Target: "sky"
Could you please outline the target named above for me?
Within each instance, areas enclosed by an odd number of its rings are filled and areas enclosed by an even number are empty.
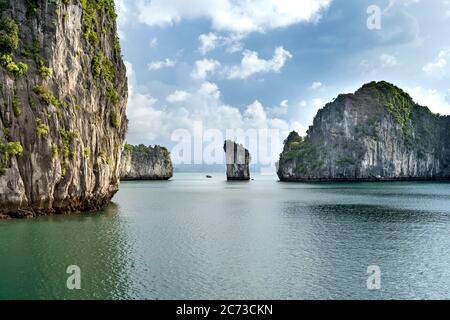
[[[384,80],[391,82],[407,91],[416,102],[440,114],[450,114],[450,0],[196,0],[116,0],[119,20],[119,34],[129,82],[129,94],[127,112],[129,123],[128,142],[132,144],[161,144],[173,149],[179,141],[177,132],[195,132],[200,128],[213,134],[233,129],[277,130],[281,133],[271,153],[275,155],[281,150],[283,140],[292,129],[304,136],[317,111],[339,94],[354,92],[366,82]]]

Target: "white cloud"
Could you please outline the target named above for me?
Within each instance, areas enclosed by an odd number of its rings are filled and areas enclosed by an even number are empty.
[[[125,64],[127,70],[128,84],[129,88],[127,110],[127,116],[131,124],[129,130],[129,137],[140,137],[144,140],[151,140],[156,139],[163,125],[166,120],[162,111],[155,108],[155,106],[158,100],[149,94],[143,94],[135,91],[136,83],[134,70],[132,64],[126,61]]]
[[[305,137],[307,134],[307,130],[308,132],[309,127],[304,125],[299,122],[293,122],[291,125],[291,130],[293,130],[297,132],[300,136]]]
[[[127,75],[129,79],[129,97],[127,115],[130,123],[128,141],[134,144],[142,143],[149,144],[159,143],[171,148],[175,144],[171,139],[173,132],[178,129],[188,130],[192,135],[195,124],[202,123],[204,130],[213,129],[219,130],[223,134],[230,130],[265,129],[278,129],[280,134],[275,142],[276,146],[268,155],[275,162],[283,146],[283,141],[291,130],[297,130],[302,133],[306,131],[305,127],[295,121],[291,123],[269,115],[266,109],[260,101],[256,100],[242,109],[225,104],[221,99],[219,87],[215,83],[207,82],[202,83],[199,87],[179,95],[185,97],[185,105],[175,104],[168,108],[150,94],[146,93],[147,89],[143,87],[137,87],[133,67],[129,62],[125,62],[127,69]],[[288,102],[284,99],[279,106],[287,106]],[[254,150],[255,159],[261,150]],[[218,148],[222,148],[222,140]]]
[[[196,61],[196,65],[194,70],[191,75],[194,79],[204,79],[210,75],[214,74],[217,69],[221,66],[220,62],[210,59],[202,59],[204,60],[200,60]]]
[[[188,92],[180,90],[177,90],[174,92],[166,98],[166,101],[170,103],[184,102],[185,101],[190,97],[190,94]]]
[[[222,38],[224,39],[223,44],[227,47],[226,50],[229,53],[234,53],[242,51],[244,48],[244,46],[242,42],[240,41],[244,38],[243,37],[242,35],[231,35],[233,36]]]
[[[212,33],[208,33],[210,34],[203,34],[199,36],[199,40],[201,44],[199,50],[203,55],[205,55],[209,52],[214,50],[216,48],[219,38],[216,34]]]
[[[151,49],[152,48],[156,48],[157,47],[159,43],[157,38],[152,38],[149,45]]]
[[[387,54],[382,54],[380,57],[380,59],[382,67],[392,67],[397,65],[398,63],[397,59],[395,56]]]
[[[247,50],[243,52],[243,57],[239,65],[226,66],[222,67],[221,63],[216,60],[206,58],[195,62],[195,67],[191,74],[191,78],[203,80],[219,71],[221,75],[230,80],[239,79],[246,79],[255,74],[258,74],[272,72],[280,72],[285,65],[287,61],[293,57],[291,53],[282,47],[276,48],[272,59],[267,60],[259,58],[259,56],[257,52]],[[208,35],[201,39],[202,45],[199,49],[205,52],[216,46],[212,44],[215,43],[215,37]]]
[[[127,6],[125,4],[125,0],[115,0],[115,4],[118,15],[117,21],[118,33],[119,37],[123,40],[127,38],[123,29],[126,24],[128,23],[129,17],[129,10]]]
[[[320,88],[322,87],[322,83],[320,82],[313,82],[312,86],[311,84],[311,89],[315,90]]]
[[[305,136],[309,126],[313,124],[313,120],[317,115],[318,110],[324,107],[327,101],[323,98],[317,97],[317,98],[306,100],[302,100],[297,104],[297,108],[292,108],[292,114],[291,119],[293,119],[290,126],[302,136]]]
[[[325,104],[325,100],[321,98],[316,98],[314,99],[313,99],[311,104],[313,108],[318,109],[323,108]]]
[[[257,52],[247,50],[243,52],[243,57],[241,61],[240,65],[228,67],[223,70],[225,76],[229,79],[245,79],[255,74],[271,72],[279,72],[285,65],[287,61],[293,57],[291,53],[282,47],[278,47],[275,51],[272,59],[268,60],[260,59]]]
[[[308,101],[306,100],[301,100],[298,104],[299,107],[304,108],[311,108],[313,112],[315,112],[319,109],[323,108],[325,106],[326,102],[323,98],[315,98]]]
[[[423,71],[429,75],[437,73],[444,71],[443,70],[447,65],[447,59],[449,58],[450,54],[450,50],[441,50],[435,60],[426,64],[423,68]]]
[[[204,82],[201,86],[198,92],[202,95],[204,96],[208,96],[212,97],[217,100],[220,99],[221,93],[218,87],[215,83],[208,82]]]
[[[257,100],[256,100],[251,104],[249,105],[245,111],[244,116],[247,120],[257,127],[265,127],[267,122],[267,115],[261,103]]]
[[[284,100],[280,102],[279,106],[268,108],[267,111],[268,115],[275,117],[278,117],[287,115],[289,110],[289,102],[288,100]]]
[[[420,105],[428,107],[431,111],[435,113],[439,113],[443,115],[450,115],[450,101],[447,100],[445,94],[440,94],[437,90],[433,89],[426,89],[420,86],[410,89],[406,88],[405,91],[409,93],[416,103],[420,104]]]
[[[165,60],[161,61],[157,61],[151,62],[148,66],[149,70],[153,71],[155,70],[159,70],[165,68],[170,68],[175,67],[177,61],[167,58]]]
[[[217,30],[222,30],[240,33],[247,33],[257,31],[263,31],[277,28],[284,27],[303,22],[315,22],[319,20],[323,11],[328,8],[332,0],[298,0],[294,1],[286,0],[248,0],[244,1],[224,0],[193,0],[189,1],[181,0],[138,0],[137,5],[139,12],[139,20],[151,26],[163,26],[172,25],[184,19],[206,18],[211,20],[213,28]]]
[[[199,51],[204,55],[214,50],[218,47],[226,47],[226,51],[229,53],[233,53],[238,52],[243,50],[243,45],[240,41],[245,37],[242,35],[234,34],[227,36],[220,36],[212,32],[208,34],[203,34],[199,36],[199,40],[200,44]]]

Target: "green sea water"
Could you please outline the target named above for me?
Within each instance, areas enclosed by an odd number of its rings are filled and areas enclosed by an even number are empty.
[[[0,299],[407,299],[450,299],[450,183],[401,183],[292,184],[278,182],[275,176],[255,176],[255,181],[227,183],[222,174],[212,174],[214,179],[206,179],[204,174],[179,174],[170,182],[123,182],[112,204],[103,211],[93,214],[45,217],[33,220],[0,221]],[[382,273],[380,290],[370,291],[367,287],[367,266],[379,266]],[[65,272],[70,265],[80,266],[81,274],[81,290],[69,290],[66,285],[69,275]]]

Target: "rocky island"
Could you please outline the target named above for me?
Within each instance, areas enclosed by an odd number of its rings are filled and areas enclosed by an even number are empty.
[[[121,180],[125,181],[130,180],[169,180],[173,175],[173,165],[171,160],[169,151],[164,147],[159,146],[149,147],[144,145],[134,146],[127,144],[124,149],[122,156],[121,169]]]
[[[227,180],[232,181],[246,181],[250,180],[250,171],[249,167],[251,160],[250,152],[241,145],[227,139],[224,144],[224,150],[226,154]]]
[[[120,160],[127,130],[125,111],[127,98],[127,79],[116,30],[116,14],[113,0],[52,1],[48,0],[3,0],[0,4],[0,156],[0,217],[28,217],[50,214],[97,210],[106,205],[119,188]]]
[[[341,181],[446,180],[450,179],[450,117],[433,114],[428,108],[416,104],[408,94],[392,84],[383,81],[366,84],[355,93],[341,95],[318,112],[305,138],[299,136],[296,132],[292,132],[286,140],[284,150],[280,157],[278,175],[281,181]]]

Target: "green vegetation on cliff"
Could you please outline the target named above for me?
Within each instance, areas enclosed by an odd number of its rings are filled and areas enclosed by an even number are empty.
[[[416,104],[408,93],[394,85],[385,81],[378,82],[372,82],[363,86],[362,89],[369,88],[375,92],[388,112],[401,127],[404,137],[406,143],[410,145],[417,143],[420,138],[415,136],[416,127],[421,125],[421,116],[424,112],[433,117],[437,117],[428,108],[422,107]]]
[[[21,53],[26,58],[34,60],[37,70],[39,74],[44,81],[48,80],[52,74],[52,69],[47,66],[48,64],[42,56],[41,53],[41,47],[42,47],[39,41],[40,40],[34,39],[32,46],[29,47],[31,48],[24,48]]]
[[[125,152],[130,153],[132,152],[134,147],[133,146],[133,145],[127,143],[126,145],[125,143],[124,150]]]
[[[5,173],[5,169],[9,167],[10,165],[10,161],[13,156],[18,156],[22,155],[23,151],[23,148],[20,142],[8,142],[6,143],[0,143],[0,175],[3,175]]]
[[[10,54],[18,48],[19,40],[19,29],[17,24],[14,20],[9,17],[3,17],[0,22],[0,52],[3,54]]]
[[[131,153],[135,153],[135,154],[149,158],[162,156],[165,162],[171,162],[170,153],[167,148],[162,146],[156,145],[153,147],[150,146],[148,147],[142,144],[140,145],[134,146],[130,144],[125,144],[124,148],[124,152]]]
[[[101,208],[109,201],[118,188],[119,177],[118,166],[127,128],[125,112],[127,87],[125,66],[122,59],[117,36],[116,15],[113,0],[0,0],[0,76],[2,80],[0,92],[0,167],[3,174],[0,178],[0,192],[2,199],[0,206],[0,216],[14,214],[19,207],[23,215],[33,215],[94,210]],[[19,150],[18,141],[23,148]]]
[[[60,103],[58,99],[51,93],[49,92],[48,88],[45,87],[41,85],[37,86],[36,85],[33,89],[34,93],[35,93],[40,97],[41,101],[47,105],[52,105],[56,107],[59,107]]]
[[[19,117],[21,114],[22,110],[22,106],[20,101],[18,97],[14,95],[12,103],[13,111],[13,112],[16,117]]]
[[[303,173],[306,173],[310,169],[314,170],[321,166],[321,162],[317,158],[317,152],[316,148],[312,145],[308,139],[305,139],[298,134],[297,132],[293,131],[285,141],[284,151],[280,157],[280,161],[279,162],[280,166],[283,166],[290,162],[297,162],[296,171]]]
[[[43,123],[41,119],[36,119],[36,133],[39,137],[43,137],[48,135],[50,130],[49,126],[47,124]]]
[[[20,77],[24,75],[28,72],[28,65],[22,62],[15,62],[13,57],[14,51],[18,48],[19,42],[19,28],[17,24],[14,20],[9,17],[3,17],[0,21],[0,64],[7,70],[16,77]]]
[[[448,118],[433,114],[428,108],[416,104],[410,96],[401,89],[385,81],[368,83],[353,94],[342,95],[317,112],[313,125],[305,138],[300,137],[296,132],[292,132],[286,140],[284,150],[280,157],[278,174],[282,180],[321,180],[341,180],[376,179],[382,177],[393,179],[428,178],[445,177],[450,176],[450,158],[445,155],[450,153],[448,141],[444,134],[450,130]]]
[[[16,63],[13,57],[14,51],[19,47],[19,28],[16,22],[9,17],[3,17],[0,21],[0,64],[10,73],[16,77],[22,76],[28,72],[28,66],[21,62]],[[6,168],[10,167],[10,161],[12,157],[22,155],[23,151],[23,148],[21,143],[17,141],[9,141],[7,142],[0,142],[0,175],[4,175]],[[14,115],[17,117],[22,113],[22,106],[18,97],[15,94],[12,99],[12,107]],[[5,128],[3,133],[7,139],[9,135],[9,130]]]
[[[93,78],[97,81],[97,85],[104,88],[105,95],[108,97],[110,105],[110,123],[112,127],[119,129],[121,125],[120,117],[117,111],[117,93],[115,89],[115,80],[116,76],[113,61],[106,57],[101,47],[99,33],[106,33],[109,29],[113,31],[117,16],[115,8],[114,0],[80,0],[84,15],[84,35],[85,39],[90,45],[93,56],[91,63],[91,71]],[[113,36],[114,47],[117,56],[120,56],[120,45],[117,36]],[[110,21],[106,26],[102,26],[99,16],[104,16],[108,17]]]

